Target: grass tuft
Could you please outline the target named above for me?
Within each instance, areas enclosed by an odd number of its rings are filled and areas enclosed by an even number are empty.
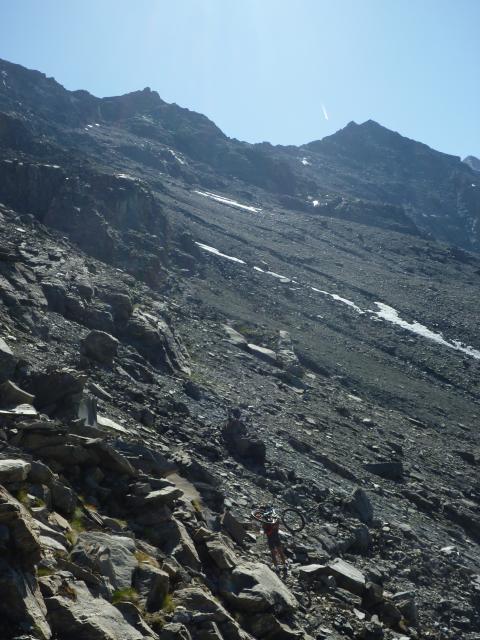
[[[134,555],[139,563],[149,564],[150,565],[159,568],[159,564],[157,560],[153,557],[146,553],[140,550],[137,550]]]
[[[112,603],[115,604],[122,602],[130,602],[134,604],[137,604],[139,600],[139,596],[137,591],[131,587],[117,590],[113,592],[112,599]]]
[[[171,594],[166,594],[162,603],[161,610],[165,613],[173,613],[176,607],[173,597]]]

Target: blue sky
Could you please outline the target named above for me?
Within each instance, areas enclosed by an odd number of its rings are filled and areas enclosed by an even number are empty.
[[[98,96],[116,95],[148,86],[158,91],[162,98],[208,115],[227,135],[252,142],[267,141],[281,144],[299,144],[324,137],[354,120],[359,123],[371,118],[392,129],[447,153],[480,155],[480,0],[66,0],[0,0],[0,57],[43,71],[69,89],[83,88]]]

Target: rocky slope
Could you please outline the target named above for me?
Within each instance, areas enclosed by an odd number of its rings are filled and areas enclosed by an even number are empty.
[[[150,90],[100,100],[83,91],[69,92],[43,74],[0,62],[0,327],[0,454],[1,636],[7,638],[183,639],[386,638],[479,638],[480,625],[478,433],[479,395],[478,289],[480,266],[475,228],[479,202],[472,170],[453,157],[440,154],[371,123],[350,126],[327,139],[297,149],[244,144],[228,138],[205,117],[166,103]],[[308,518],[304,532],[284,537],[291,566],[287,576],[273,574],[266,544],[249,516],[252,506],[267,502],[299,508]],[[240,431],[224,428],[228,408],[241,405],[245,423]]]

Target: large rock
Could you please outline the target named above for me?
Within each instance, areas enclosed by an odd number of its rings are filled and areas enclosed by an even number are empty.
[[[172,556],[182,565],[196,571],[201,570],[201,562],[194,544],[183,524],[174,518],[163,518],[163,521],[156,522],[154,526],[149,526],[149,537],[151,542],[160,547],[163,552],[168,556]]]
[[[263,465],[266,460],[266,447],[263,441],[251,434],[245,423],[239,418],[233,416],[229,417],[222,430],[222,435],[226,446],[232,455],[236,457],[249,459],[253,462]]]
[[[114,589],[123,589],[132,587],[132,576],[138,564],[135,554],[136,548],[134,541],[130,538],[99,532],[85,532],[80,534],[71,555],[73,561],[78,564],[83,565],[108,577]]]
[[[278,366],[277,356],[275,351],[249,342],[246,346],[246,350],[253,355],[273,366]]]
[[[247,341],[244,336],[234,329],[228,325],[224,325],[223,328],[228,337],[227,336],[227,341],[234,345],[245,349],[247,345]]]
[[[3,338],[0,337],[0,382],[8,379],[13,376],[14,373],[19,360],[15,355]]]
[[[228,570],[233,568],[237,563],[237,559],[232,550],[228,548],[224,542],[218,538],[206,541],[206,547],[210,557],[218,568],[222,570]]]
[[[156,566],[148,563],[142,562],[135,570],[133,578],[133,585],[142,600],[147,611],[156,611],[162,608],[164,602],[169,590],[169,575]]]
[[[354,490],[349,503],[350,508],[354,513],[363,523],[368,524],[372,522],[374,514],[373,507],[369,497],[365,490],[363,488],[359,487]]]
[[[167,324],[161,317],[152,315],[136,308],[126,328],[127,336],[140,353],[154,366],[168,373],[182,372],[189,376],[190,370],[187,363],[188,357],[185,349]]]
[[[333,576],[339,586],[357,595],[361,596],[364,592],[366,583],[365,576],[357,569],[352,565],[339,558],[338,558],[328,565],[329,574]]]
[[[266,612],[260,614],[250,615],[246,621],[246,626],[255,638],[259,638],[267,640],[297,640],[304,637],[303,632],[299,630],[295,630],[286,624],[278,620],[272,613]]]
[[[382,462],[365,463],[364,468],[369,472],[384,478],[394,480],[400,480],[403,476],[403,465],[401,461],[380,461]]]
[[[9,545],[12,559],[25,567],[31,567],[40,561],[41,555],[41,548],[40,544],[38,526],[35,521],[27,510],[21,503],[8,493],[4,487],[0,486],[0,525],[6,526],[9,531]]]
[[[46,607],[36,581],[34,575],[20,570],[9,565],[4,559],[0,559],[0,629],[1,637],[6,639],[14,636],[9,633],[21,629],[27,633],[35,634],[34,637],[43,640],[48,640],[53,636],[46,618]]]
[[[99,466],[113,472],[131,477],[136,476],[136,471],[127,458],[117,451],[110,445],[103,440],[95,438],[89,440],[84,443],[84,447],[88,450],[94,453],[99,462]]]
[[[31,468],[31,464],[21,459],[7,459],[5,460],[0,460],[0,484],[5,484],[25,481]]]
[[[180,488],[173,486],[168,486],[149,493],[144,497],[144,506],[148,508],[154,508],[158,506],[170,505],[182,496],[183,496],[183,492]]]
[[[68,517],[73,514],[77,503],[76,495],[72,489],[57,479],[53,479],[50,486],[52,503],[53,507],[64,515]]]
[[[219,626],[220,638],[227,640],[251,640],[250,636],[243,631],[235,620],[217,599],[210,593],[198,587],[191,587],[180,590],[175,593],[175,601],[179,605],[176,612],[180,610],[185,612],[188,616],[192,618],[192,626],[196,626],[194,638],[200,630],[198,626],[204,623],[214,623]],[[218,638],[218,632],[213,636]]]
[[[45,485],[50,486],[54,478],[54,474],[49,467],[40,461],[36,460],[31,462],[31,468],[29,474],[29,479],[32,483],[41,484]]]
[[[227,611],[219,601],[210,593],[198,587],[189,587],[175,592],[175,602],[192,612],[213,614],[215,621],[222,622],[230,617]]]
[[[222,520],[222,524],[224,528],[233,539],[236,542],[241,545],[243,544],[246,538],[247,534],[247,530],[244,524],[228,510],[227,510],[224,515]]]
[[[35,396],[35,404],[36,408],[50,414],[59,413],[77,416],[78,408],[83,392],[84,387],[87,380],[87,376],[73,369],[63,368],[65,369],[53,369],[47,372],[33,374],[31,384],[33,392]]]
[[[55,594],[45,598],[50,625],[56,637],[75,640],[144,640],[144,636],[126,621],[121,612],[114,606],[104,599],[93,596],[84,582],[80,581],[74,582],[63,576],[54,576],[48,579],[42,578],[42,583],[48,583],[48,589]]]
[[[298,603],[294,596],[273,571],[267,566],[263,564],[250,562],[245,562],[237,565],[229,575],[222,578],[220,586],[221,593],[234,610],[248,612],[261,612],[271,610],[278,612],[286,612],[291,611],[298,607]]]
[[[2,406],[9,407],[15,407],[19,405],[25,404],[29,405],[33,404],[34,396],[21,389],[10,380],[6,380],[0,387],[0,401]]]
[[[277,353],[276,355],[278,364],[289,374],[293,376],[300,377],[304,374],[304,369],[300,363],[297,356],[296,356],[290,336],[288,332],[280,329],[279,333]]]
[[[110,334],[103,331],[93,330],[84,338],[81,344],[81,350],[83,355],[90,359],[106,365],[112,365],[113,361],[116,356],[118,351],[119,341]]]

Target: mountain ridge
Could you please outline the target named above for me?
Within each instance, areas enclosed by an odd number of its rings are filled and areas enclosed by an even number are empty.
[[[205,165],[207,172],[237,178],[245,184],[268,189],[280,199],[290,198],[289,205],[300,210],[311,210],[313,201],[323,202],[330,197],[353,198],[400,207],[420,231],[468,250],[480,251],[480,189],[472,179],[472,170],[457,157],[436,151],[425,145],[404,137],[372,121],[357,125],[351,123],[331,136],[297,147],[273,146],[265,143],[251,144],[228,138],[211,120],[201,114],[164,102],[157,93],[147,89],[116,97],[98,98],[83,92],[69,92],[54,81],[37,72],[21,69],[19,82],[9,91],[5,80],[0,86],[0,108],[42,129],[38,116],[44,117],[50,129],[56,128],[59,143],[65,145],[65,124],[70,128],[69,137],[78,138],[78,134],[95,123],[124,128],[139,137],[131,146],[131,152],[159,165],[164,161],[158,158],[170,147]],[[147,150],[155,141],[164,147],[159,150]],[[19,67],[2,62],[3,68],[18,71]],[[186,171],[185,165],[175,169]],[[29,80],[22,85],[24,76]],[[310,160],[304,156],[314,154]],[[16,86],[19,93],[15,99]]]

